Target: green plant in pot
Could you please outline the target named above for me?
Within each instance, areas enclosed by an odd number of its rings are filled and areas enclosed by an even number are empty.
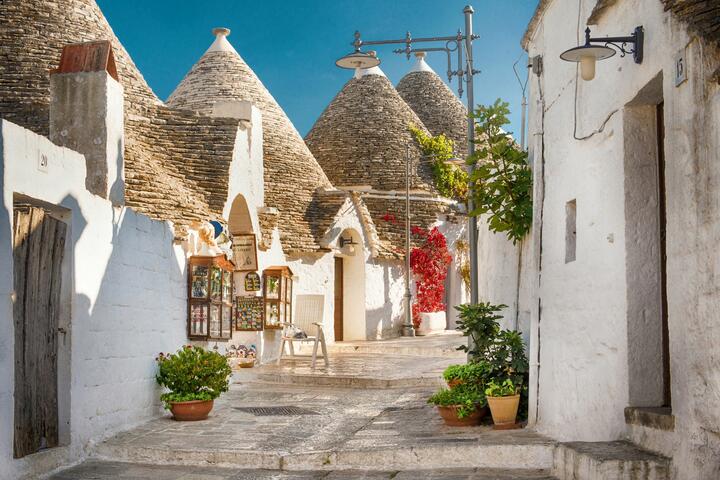
[[[450,426],[468,426],[477,425],[479,421],[487,412],[485,398],[484,394],[482,390],[473,385],[468,385],[462,384],[450,389],[442,388],[428,399],[428,403],[436,405],[441,416],[446,424]]]
[[[494,429],[500,429],[515,428],[517,415],[520,399],[520,395],[517,388],[511,379],[506,379],[501,384],[491,380],[486,386],[485,393],[492,416],[494,425]]]
[[[484,365],[485,371],[482,382],[487,385],[491,380],[500,385],[507,380],[511,381],[520,395],[520,419],[526,418],[528,401],[527,394],[528,374],[529,368],[524,342],[519,331],[501,329],[498,320],[503,318],[500,312],[507,306],[503,305],[495,305],[488,302],[482,302],[477,304],[466,304],[455,307],[459,313],[458,329],[469,339],[468,345],[462,345],[457,349],[467,352],[470,365],[475,363]]]
[[[214,400],[229,389],[229,378],[232,372],[225,357],[217,352],[204,350],[203,348],[186,345],[173,354],[166,354],[160,353],[156,359],[158,366],[158,373],[156,377],[158,384],[170,390],[161,395],[161,399],[166,409],[170,410],[176,420],[187,421],[201,420],[206,419],[213,406]]]
[[[461,385],[472,385],[482,390],[489,370],[488,364],[484,362],[472,363],[460,365],[451,365],[446,368],[443,373],[443,377],[451,390]]]

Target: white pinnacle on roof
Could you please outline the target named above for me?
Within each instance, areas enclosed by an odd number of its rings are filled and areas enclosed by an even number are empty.
[[[205,53],[214,52],[227,52],[238,53],[227,39],[227,36],[231,34],[231,30],[227,28],[220,27],[213,29],[213,33],[216,37],[215,41],[211,45]]]
[[[355,68],[354,78],[359,79],[365,76],[370,75],[378,75],[387,78],[383,71],[377,66],[367,68]],[[369,51],[368,54],[372,56],[372,57],[376,57],[376,51]]]
[[[413,66],[408,73],[417,72],[431,72],[435,73],[433,69],[427,64],[425,60],[426,52],[415,52],[416,61]]]
[[[354,78],[358,79],[368,75],[377,75],[381,76],[386,77],[386,76],[379,66],[375,66],[368,68],[356,68],[355,71]]]

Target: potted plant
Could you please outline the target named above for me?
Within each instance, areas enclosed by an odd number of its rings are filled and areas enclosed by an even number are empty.
[[[483,408],[485,401],[482,391],[476,388],[468,388],[464,386],[460,386],[450,389],[442,388],[428,399],[428,403],[436,405],[440,414],[447,426],[468,426],[477,425],[479,421],[486,413],[486,408]]]
[[[493,380],[488,383],[485,392],[486,397],[492,416],[495,429],[501,429],[514,428],[516,425],[516,420],[520,399],[520,395],[517,388],[510,378],[499,384]]]
[[[499,313],[507,306],[481,302],[477,304],[467,304],[454,307],[458,310],[460,318],[457,329],[470,339],[467,345],[462,345],[457,348],[467,353],[471,363],[484,364],[486,369],[483,378],[483,391],[488,385],[491,380],[500,385],[506,380],[510,379],[520,396],[520,418],[525,418],[528,406],[527,389],[529,368],[524,342],[519,331],[501,329],[499,321],[502,317]]]
[[[213,406],[213,401],[222,393],[228,391],[231,370],[224,356],[215,351],[207,351],[202,348],[186,345],[173,354],[166,354],[160,353],[156,359],[158,366],[157,383],[169,390],[161,395],[161,399],[166,409],[171,411],[174,419],[182,421],[193,421],[206,419]]]

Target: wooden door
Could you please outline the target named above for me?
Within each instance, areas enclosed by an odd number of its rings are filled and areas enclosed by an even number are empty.
[[[14,287],[16,294],[13,310],[15,333],[15,399],[14,422],[14,458],[20,458],[46,448],[58,446],[58,412],[57,345],[61,280],[61,267],[67,226],[63,222],[51,217],[42,209],[31,207],[15,207],[14,212]]]
[[[344,308],[343,301],[344,294],[343,289],[343,258],[339,257],[335,257],[335,271],[334,294],[334,323],[335,341],[342,341],[344,336],[343,329],[344,318],[343,313]]]
[[[664,115],[664,103],[662,102],[656,106],[656,119],[657,155],[658,163],[657,167],[658,175],[658,203],[660,235],[660,256],[662,333],[663,388],[663,407],[671,407],[670,345],[669,338],[668,309],[667,280],[667,204],[665,180],[665,159],[664,142],[665,138]]]

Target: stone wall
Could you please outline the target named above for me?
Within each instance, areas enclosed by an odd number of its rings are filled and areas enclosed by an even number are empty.
[[[155,383],[155,356],[160,351],[173,351],[186,341],[185,252],[173,243],[174,234],[169,223],[154,221],[127,208],[112,207],[111,203],[85,190],[85,161],[81,155],[54,145],[47,139],[6,121],[0,121],[0,184],[2,191],[0,214],[0,351],[0,429],[0,478],[37,478],[41,473],[83,459],[93,441],[160,414],[159,389]],[[63,287],[60,325],[69,332],[59,340],[59,399],[61,447],[47,450],[19,460],[12,460],[14,344],[11,293],[13,289],[12,215],[13,195],[23,195],[23,201],[39,202],[69,224],[63,271]],[[36,164],[41,153],[48,157],[47,172],[39,171]]]

